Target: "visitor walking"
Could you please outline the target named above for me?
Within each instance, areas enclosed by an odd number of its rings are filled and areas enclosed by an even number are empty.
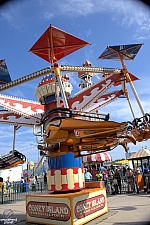
[[[87,168],[85,168],[84,176],[85,180],[85,182],[89,182],[92,178],[92,176],[90,172],[89,172]]]

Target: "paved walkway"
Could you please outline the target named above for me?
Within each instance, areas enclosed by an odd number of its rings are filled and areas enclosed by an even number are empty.
[[[89,225],[150,225],[150,194],[141,193],[139,194],[126,194],[110,196],[108,198],[108,204],[109,212],[86,224]],[[25,214],[25,201],[19,201],[21,202],[17,202],[10,204],[6,204],[0,205],[0,224],[4,224],[4,221],[1,220],[5,218],[6,218],[9,213],[14,215],[9,216],[14,220],[12,224],[25,225],[29,224],[31,225],[31,223],[26,223]],[[3,214],[5,210],[5,215],[3,215]]]

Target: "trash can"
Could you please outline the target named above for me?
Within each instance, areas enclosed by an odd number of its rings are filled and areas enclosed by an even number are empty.
[[[23,188],[24,192],[28,192],[29,190],[29,186],[28,182],[24,182],[23,186],[25,186]]]

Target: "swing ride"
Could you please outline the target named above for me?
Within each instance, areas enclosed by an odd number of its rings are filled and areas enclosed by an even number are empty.
[[[128,142],[136,143],[136,141],[141,141],[150,138],[149,119],[149,114],[145,114],[134,86],[132,82],[139,79],[130,73],[129,73],[124,63],[124,60],[133,60],[143,44],[138,44],[114,46],[108,46],[98,59],[117,59],[121,61],[122,69],[114,68],[109,68],[93,67],[87,59],[82,66],[75,66],[59,65],[58,61],[64,57],[83,47],[90,44],[51,25],[30,49],[29,51],[42,58],[52,65],[51,66],[9,82],[0,86],[0,92],[40,77],[43,77],[35,92],[38,102],[24,99],[16,98],[0,94],[0,106],[6,110],[0,110],[0,123],[4,123],[14,125],[14,137],[19,126],[24,126],[33,128],[33,132],[37,139],[41,157],[40,162],[43,157],[48,157],[48,169],[47,173],[48,183],[48,190],[58,194],[48,194],[44,196],[36,195],[27,195],[27,222],[58,224],[83,224],[108,211],[106,196],[106,191],[104,188],[98,189],[85,189],[84,172],[81,156],[91,154],[97,152],[103,152],[110,151],[121,144],[127,152],[128,150]],[[97,113],[99,109],[120,96],[126,96],[133,118],[133,122],[121,122],[111,121],[109,113],[103,114]],[[128,81],[134,94],[142,114],[141,118],[136,118],[131,104],[126,84]],[[68,77],[70,72],[77,73],[81,81],[80,86],[82,89],[71,98],[72,86]],[[95,74],[102,74],[102,79],[92,85],[92,78]],[[34,214],[34,207],[37,205],[44,208],[43,215],[39,213]],[[118,86],[121,85],[121,89],[110,93],[106,92],[111,86]],[[58,213],[55,212],[60,206],[64,209]],[[48,212],[48,207],[54,208],[53,213]],[[89,207],[95,203],[98,207]],[[15,151],[13,146],[12,154],[14,155]],[[78,190],[81,193],[73,193]],[[85,203],[87,209],[85,213]]]
[[[108,151],[120,144],[122,144],[127,152],[126,142],[136,142],[135,137],[127,132],[128,123],[118,123],[113,121],[109,121],[109,115],[102,115],[94,112],[103,105],[98,104],[99,99],[106,98],[105,91],[113,85],[118,85],[118,79],[122,85],[122,90],[115,92],[115,98],[120,96],[121,94],[125,94],[129,102],[128,92],[125,86],[126,82],[132,84],[132,80],[138,79],[133,75],[129,75],[122,59],[133,59],[142,45],[134,45],[124,46],[122,51],[115,50],[116,52],[112,54],[106,49],[100,58],[107,58],[116,59],[118,53],[124,69],[99,68],[93,67],[90,65],[80,67],[66,66],[59,66],[58,61],[63,57],[89,44],[52,26],[50,26],[29,51],[41,57],[52,64],[51,68],[41,73],[40,71],[18,79],[18,80],[8,83],[0,87],[1,91],[36,78],[45,74],[50,73],[51,77],[47,83],[45,82],[37,88],[35,94],[41,104],[41,108],[37,102],[36,104],[36,112],[30,111],[28,114],[27,110],[21,111],[11,105],[6,106],[7,104],[6,99],[11,100],[14,106],[13,98],[1,95],[1,106],[8,110],[30,118],[39,121],[34,127],[34,134],[43,138],[42,144],[37,145],[40,150],[48,151],[48,156],[55,157],[68,152],[73,152],[76,157],[81,156],[81,152],[86,151],[94,152],[95,151]],[[69,82],[69,78],[61,77],[60,73],[61,71],[70,72],[78,72],[78,75],[83,82],[81,84],[82,90],[73,97],[67,100],[70,96],[72,90],[72,86]],[[93,76],[92,73],[103,73],[103,79],[98,83],[91,85],[88,80]],[[103,103],[105,104],[111,101],[110,97],[111,93],[106,95],[108,100]],[[41,119],[36,115],[38,111],[41,111]],[[31,104],[25,101],[21,101],[31,107]],[[49,102],[48,101],[49,95],[53,101]],[[19,99],[14,101],[20,104]],[[58,99],[61,94],[62,100]],[[53,100],[57,94],[56,101]],[[40,131],[35,130],[40,127]]]
[[[14,148],[14,150],[1,156],[0,157],[0,169],[8,169],[14,167],[15,167],[20,164],[24,164],[26,160],[26,159],[25,155],[24,155],[16,150]],[[5,60],[0,60],[0,85],[3,85],[4,84],[12,81],[6,65]]]

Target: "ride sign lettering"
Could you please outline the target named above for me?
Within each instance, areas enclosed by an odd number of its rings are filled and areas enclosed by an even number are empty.
[[[29,203],[28,201],[27,207],[26,207],[28,215],[31,217],[42,218],[54,220],[64,221],[68,221],[70,219],[71,211],[70,213],[70,209],[67,204],[62,203],[58,203],[42,202],[38,202],[30,201]]]
[[[89,215],[95,212],[104,208],[106,203],[106,200],[104,195],[102,194],[88,199],[87,199],[77,202],[75,206],[75,214],[76,218],[80,219]]]

